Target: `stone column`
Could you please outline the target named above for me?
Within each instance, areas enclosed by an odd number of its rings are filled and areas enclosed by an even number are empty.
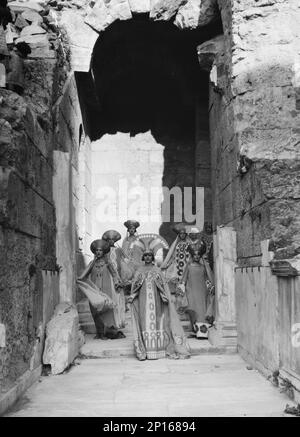
[[[236,233],[232,227],[218,226],[217,231],[214,237],[215,271],[215,292],[216,314],[214,327],[210,328],[209,333],[209,341],[216,346],[224,346],[232,348],[237,348],[237,342],[236,320],[235,299],[235,270],[237,260],[236,243]]]
[[[56,211],[56,226],[57,230],[56,241],[56,245],[57,263],[60,268],[59,289],[59,301],[73,303],[75,300],[75,246],[74,242],[75,230],[74,214],[72,203],[72,181],[70,155],[68,152],[54,151],[53,159],[55,172],[53,178],[53,194]]]

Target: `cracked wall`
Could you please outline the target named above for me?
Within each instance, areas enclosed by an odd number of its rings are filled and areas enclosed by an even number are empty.
[[[229,2],[219,2],[223,20],[225,39],[224,55],[219,55],[214,72],[211,76],[210,108],[212,155],[214,206],[214,225],[233,225],[237,232],[238,246],[237,244],[239,266],[261,265],[261,241],[270,239],[270,250],[276,251],[275,257],[287,258],[297,255],[300,249],[299,216],[300,199],[299,182],[300,149],[299,136],[300,111],[297,107],[297,91],[296,80],[300,39],[299,22],[300,12],[297,2],[253,1],[242,2],[234,1],[231,6]]]

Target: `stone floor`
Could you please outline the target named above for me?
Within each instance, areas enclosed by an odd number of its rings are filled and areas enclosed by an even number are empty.
[[[72,367],[62,375],[54,376],[42,376],[22,397],[10,412],[5,416],[20,417],[54,417],[58,416],[109,417],[158,417],[255,416],[285,416],[283,412],[287,403],[292,404],[290,400],[255,370],[247,370],[247,364],[236,354],[221,354],[205,340],[189,339],[193,357],[185,360],[173,360],[167,359],[140,362],[133,356],[132,339],[129,320],[125,329],[126,338],[118,340],[95,340],[93,335],[88,335],[80,356]]]
[[[292,404],[290,400],[255,370],[247,370],[247,364],[237,355],[200,355],[187,360],[170,360],[166,359],[140,362],[132,357],[97,359],[82,359],[66,373],[56,376],[45,376],[32,386],[6,416],[19,417],[52,417],[57,416],[80,417],[156,417],[161,416],[165,417],[242,416],[270,416],[281,417],[287,403]]]

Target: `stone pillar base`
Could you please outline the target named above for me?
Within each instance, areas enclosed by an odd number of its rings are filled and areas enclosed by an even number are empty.
[[[236,324],[231,322],[215,322],[213,327],[209,328],[208,337],[209,342],[214,346],[219,347],[224,347],[233,348],[237,350],[237,335]]]

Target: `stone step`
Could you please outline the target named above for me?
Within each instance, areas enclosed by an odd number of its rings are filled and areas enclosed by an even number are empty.
[[[86,342],[81,348],[81,357],[89,359],[105,358],[131,357],[135,356],[133,346],[133,338],[131,332],[125,328],[124,332],[127,337],[123,339],[109,340],[102,340],[94,339],[94,335],[86,335]],[[232,354],[237,352],[236,347],[232,346],[222,346],[218,347],[211,345],[209,341],[205,339],[198,339],[190,333],[193,338],[188,338],[188,343],[190,347],[192,356],[195,356],[205,354],[210,354],[214,355],[219,354]]]
[[[85,333],[85,343],[81,348],[80,353],[82,358],[92,359],[101,358],[108,358],[131,357],[135,356],[133,346],[133,340],[130,316],[130,312],[127,313],[126,322],[126,326],[123,331],[126,336],[124,339],[104,340],[94,339],[95,333],[95,328],[93,320],[90,313],[88,302],[86,299],[81,301],[77,304],[77,308],[79,315],[80,326]],[[190,320],[184,315],[180,317],[182,326],[191,349],[191,356],[206,354],[227,354],[236,353],[236,341],[234,344],[234,341],[227,346],[223,345],[219,347],[214,346],[206,339],[197,339],[194,333],[190,329]]]

